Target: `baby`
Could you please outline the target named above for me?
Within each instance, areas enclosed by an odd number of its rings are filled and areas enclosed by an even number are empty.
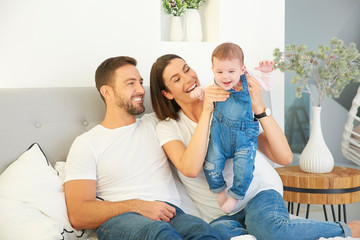
[[[238,200],[243,199],[248,188],[253,178],[254,164],[257,146],[257,139],[259,132],[259,124],[252,111],[252,106],[246,76],[247,72],[244,63],[244,57],[242,49],[238,45],[231,43],[224,43],[215,48],[212,54],[212,70],[214,74],[216,84],[231,93],[230,97],[224,102],[217,102],[212,116],[208,149],[203,168],[207,180],[211,191],[218,194],[217,199],[220,206],[225,213],[229,213],[233,211],[236,206]],[[262,78],[257,78],[264,90],[270,90],[272,82],[273,61],[263,61],[256,69],[262,71]],[[225,165],[225,161],[230,158],[233,158],[233,173],[234,171],[233,185],[229,190],[227,195],[226,186],[222,172]],[[192,97],[204,98],[204,90],[200,87],[191,92]],[[259,119],[267,114],[260,114]]]

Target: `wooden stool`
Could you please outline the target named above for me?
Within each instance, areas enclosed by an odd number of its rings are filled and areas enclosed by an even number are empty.
[[[360,201],[360,170],[351,168],[341,167],[336,167],[329,173],[323,173],[319,174],[315,173],[307,173],[302,171],[299,166],[290,166],[286,167],[275,168],[282,180],[284,188],[284,200],[289,202],[288,208],[289,212],[293,214],[293,203],[298,203],[297,211],[296,215],[298,216],[301,203],[307,204],[306,218],[308,218],[309,212],[310,204],[319,204],[323,205],[325,220],[327,221],[326,205],[331,205],[332,213],[334,221],[336,221],[334,208],[333,205],[338,205],[338,221],[341,221],[341,204],[343,207],[344,222],[346,223],[346,204],[352,203]]]

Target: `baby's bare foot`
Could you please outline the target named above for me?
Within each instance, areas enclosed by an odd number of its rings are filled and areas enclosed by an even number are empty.
[[[221,207],[225,202],[227,199],[227,193],[225,189],[224,191],[223,191],[219,193],[218,192],[217,199],[218,205]]]
[[[226,213],[231,213],[235,208],[238,201],[238,200],[232,197],[229,197],[226,201],[221,207],[222,211]]]

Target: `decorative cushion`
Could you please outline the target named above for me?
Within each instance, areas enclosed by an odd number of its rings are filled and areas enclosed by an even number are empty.
[[[81,236],[82,232],[74,231],[70,224],[68,219],[63,187],[63,183],[56,170],[50,165],[41,149],[39,145],[35,143],[3,172],[0,176],[0,239],[36,239],[40,240],[63,239],[77,239],[76,235]]]

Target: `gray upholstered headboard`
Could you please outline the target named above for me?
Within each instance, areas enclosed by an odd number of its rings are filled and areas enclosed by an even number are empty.
[[[105,111],[105,107],[95,88],[33,88],[29,89],[0,89],[0,103],[1,119],[0,130],[1,134],[0,141],[0,173],[33,143],[37,141],[51,163],[66,159],[67,152],[74,138],[81,133],[88,130],[100,121]]]
[[[95,87],[72,87],[70,88],[40,88],[0,89],[0,111],[1,115],[0,134],[0,173],[23,153],[32,143],[37,142],[41,147],[53,167],[56,161],[65,161],[68,152],[72,143],[77,136],[91,128],[102,121],[105,111],[105,105]],[[150,100],[150,95],[149,86],[145,86],[145,104],[146,112],[152,112]],[[270,97],[269,93],[265,92],[262,97],[267,106],[270,106]]]
[[[40,88],[0,89],[0,110],[1,114],[0,135],[0,173],[2,173],[8,165],[19,157],[33,143],[37,141],[53,166],[56,161],[65,161],[70,147],[76,136],[90,129],[94,126],[102,121],[105,111],[105,105],[95,87],[73,87],[69,88]],[[146,94],[146,108],[147,112],[151,111],[151,106],[148,94]]]

